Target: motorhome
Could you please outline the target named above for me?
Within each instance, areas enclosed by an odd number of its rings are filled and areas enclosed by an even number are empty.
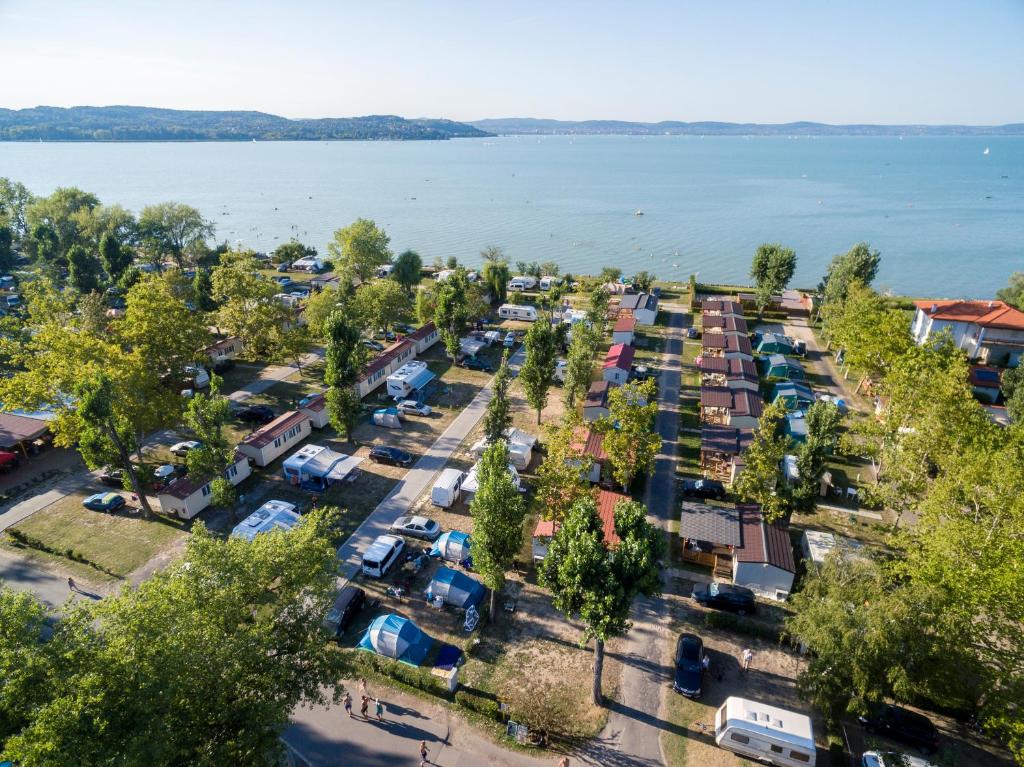
[[[752,700],[730,696],[715,714],[715,742],[720,747],[746,757],[782,767],[814,767],[816,759],[816,751],[811,720],[808,716]]]
[[[449,508],[458,502],[461,492],[462,483],[465,477],[465,473],[457,469],[447,468],[442,471],[431,492],[431,504],[444,508]]]
[[[533,290],[537,285],[537,279],[528,275],[520,275],[515,277],[513,277],[508,283],[506,288],[510,291]]]
[[[499,318],[506,319],[510,319],[533,322],[538,319],[537,309],[533,306],[508,304],[503,304],[498,311]]]
[[[554,373],[554,380],[560,383],[564,383],[567,366],[567,360],[563,359],[558,359]]]
[[[387,394],[396,400],[403,400],[414,396],[436,377],[429,369],[425,361],[415,360],[406,364],[387,377]]]

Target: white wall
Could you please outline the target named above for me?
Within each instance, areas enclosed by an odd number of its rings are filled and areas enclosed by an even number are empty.
[[[786,571],[769,564],[763,563],[739,562],[734,559],[734,567],[733,584],[749,588],[760,596],[772,599],[777,599],[777,592],[780,591],[788,593],[792,587],[794,575]]]

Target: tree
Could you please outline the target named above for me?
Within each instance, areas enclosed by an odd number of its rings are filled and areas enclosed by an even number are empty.
[[[227,439],[223,428],[233,417],[231,402],[225,397],[219,395],[220,378],[212,374],[208,394],[197,393],[189,401],[184,414],[184,422],[194,433],[201,446],[186,453],[186,462],[190,476],[198,481],[202,478],[210,478],[213,503],[218,506],[229,507],[235,503],[236,497],[234,486],[224,475],[225,470],[232,465],[235,446]]]
[[[325,398],[332,426],[351,441],[361,410],[361,401],[355,389],[355,385],[366,359],[366,348],[361,342],[360,328],[343,312],[338,311],[331,315],[326,324],[327,347],[325,357],[325,383],[329,387]]]
[[[600,339],[597,331],[587,322],[579,322],[573,328],[573,332],[567,355],[563,386],[563,398],[567,409],[571,411],[575,409],[577,401],[583,398],[591,385],[595,357]]]
[[[785,408],[781,401],[766,406],[754,431],[752,442],[743,454],[744,468],[734,485],[734,491],[742,500],[760,505],[763,516],[769,524],[785,516],[789,507],[788,500],[780,490],[781,472],[781,463],[786,452],[789,439],[781,432],[785,418]]]
[[[787,286],[795,271],[797,259],[794,251],[779,244],[766,244],[758,246],[752,261],[750,276],[754,279],[758,311],[762,312],[769,304],[773,296],[781,293]]]
[[[609,393],[608,403],[609,415],[596,421],[596,428],[604,434],[603,448],[608,456],[614,479],[627,491],[634,477],[650,470],[661,446],[661,436],[652,428],[657,412],[656,389],[653,379],[643,382],[632,382],[616,388]]]
[[[834,256],[829,265],[826,273],[818,287],[821,304],[831,304],[845,301],[851,285],[856,282],[869,287],[876,276],[881,256],[877,250],[872,250],[868,244],[863,242],[855,245],[846,253]]]
[[[591,497],[592,493],[589,478],[594,459],[585,453],[585,430],[576,414],[568,411],[562,424],[545,426],[545,457],[539,468],[535,496],[543,511],[544,518],[560,522],[578,500]]]
[[[556,262],[550,261],[546,261],[539,264],[539,270],[542,276],[546,276],[557,277],[560,272],[560,267]]]
[[[412,250],[406,250],[395,259],[391,276],[410,296],[414,287],[419,284],[421,278],[423,262],[419,254]]]
[[[601,271],[599,278],[601,284],[604,285],[610,283],[618,283],[622,276],[622,272],[621,268],[615,267],[604,267]]]
[[[635,273],[632,279],[632,283],[635,290],[646,293],[650,291],[655,280],[655,276],[646,270]]]
[[[483,252],[484,262],[481,274],[483,284],[494,299],[500,303],[504,303],[507,298],[507,285],[511,277],[511,272],[500,248],[489,248]]]
[[[793,492],[794,500],[801,509],[809,510],[814,507],[815,499],[819,492],[821,478],[824,472],[827,456],[833,452],[838,442],[837,433],[842,417],[838,407],[830,401],[821,400],[813,403],[806,412],[807,438],[798,448],[796,465],[800,476]]]
[[[360,218],[348,226],[334,231],[333,240],[328,246],[336,271],[351,283],[353,277],[361,282],[369,281],[379,267],[391,262],[390,237],[371,220]]]
[[[107,232],[102,235],[99,245],[100,260],[111,282],[116,283],[132,262],[132,252],[120,242],[114,234]]]
[[[548,316],[542,316],[529,327],[524,342],[526,358],[519,375],[528,404],[537,411],[537,423],[541,424],[541,413],[547,402],[549,389],[553,383],[558,357],[558,337]]]
[[[504,438],[505,432],[513,425],[508,396],[508,391],[511,381],[511,375],[508,365],[507,353],[503,358],[493,382],[492,393],[484,415],[483,424],[485,440],[489,443],[494,443]]]
[[[292,310],[276,298],[277,285],[258,273],[259,263],[251,252],[235,252],[225,256],[219,265],[212,270],[211,279],[213,288],[212,297],[219,305],[217,320],[218,326],[243,339],[245,346],[245,355],[254,359],[274,358],[281,356],[280,335],[285,325],[289,325],[296,320]]]
[[[32,684],[23,702],[5,695],[0,703],[7,718],[22,725],[4,744],[4,757],[26,767],[109,763],[113,754],[122,764],[176,765],[277,764],[282,756],[281,734],[298,704],[324,704],[340,696],[340,686],[328,691],[345,672],[343,655],[331,650],[328,633],[318,628],[336,593],[336,555],[331,536],[338,518],[337,510],[310,511],[293,530],[264,533],[253,540],[214,537],[200,524],[193,530],[181,559],[134,587],[94,602],[89,600],[67,607],[50,640],[39,643],[40,615],[50,611],[41,604],[16,603],[14,597],[0,594],[0,603],[21,617],[4,631],[17,632],[18,645],[9,656],[25,659],[15,678],[5,678],[5,691]]]
[[[1007,287],[1000,289],[996,294],[996,298],[1019,309],[1024,308],[1024,272],[1016,271],[1011,274],[1008,283]]]
[[[0,585],[0,667],[3,671],[2,695],[0,699],[0,742],[19,732],[32,720],[33,710],[45,700],[45,686],[52,667],[50,652],[50,608],[30,592],[17,592]]]
[[[664,535],[646,520],[646,507],[633,501],[621,501],[614,507],[615,530],[620,542],[609,551],[603,538],[603,524],[597,512],[596,504],[592,498],[578,501],[571,509],[552,540],[540,571],[540,582],[552,592],[554,607],[568,617],[577,617],[584,625],[584,641],[595,640],[593,692],[594,705],[603,705],[601,685],[605,642],[613,637],[625,635],[631,627],[628,617],[636,595],[654,596],[661,591],[660,559],[665,549]]]
[[[62,187],[56,189],[50,196],[36,199],[25,210],[25,220],[28,231],[32,233],[29,244],[30,252],[47,260],[63,261],[70,248],[75,245],[88,246],[88,239],[82,229],[82,213],[87,212],[101,204],[96,196],[73,187]],[[37,233],[41,235],[41,239],[35,238]]]
[[[473,520],[472,546],[474,567],[487,587],[491,590],[489,620],[493,621],[496,615],[496,599],[504,584],[505,574],[523,545],[523,525],[526,513],[526,506],[513,481],[509,466],[508,444],[503,438],[487,446],[480,460],[477,474],[479,487],[470,504],[470,510]]]
[[[349,309],[357,315],[363,327],[372,334],[381,331],[386,332],[392,324],[405,319],[411,314],[412,302],[408,293],[395,280],[379,280],[361,285],[349,303]]]
[[[316,257],[317,251],[315,247],[305,245],[295,239],[291,239],[290,241],[277,246],[271,254],[271,261],[276,264],[286,263],[291,264],[303,258],[311,258]]]
[[[204,219],[198,210],[186,204],[171,202],[166,202],[144,207],[139,216],[138,224],[140,239],[144,247],[157,263],[169,257],[182,269],[188,260],[194,261],[202,254],[206,247],[206,240],[214,235],[215,228],[212,222]]]
[[[11,226],[0,223],[0,271],[7,272],[11,269],[14,263],[13,238],[14,240],[13,230]]]
[[[213,297],[213,285],[210,270],[206,268],[198,268],[192,282],[191,289],[192,299],[196,308],[202,312],[214,312],[217,308],[217,304]]]
[[[447,354],[454,360],[458,357],[460,346],[460,338],[464,331],[470,317],[468,296],[469,286],[465,269],[459,267],[445,280],[436,285],[432,292],[434,301],[433,318],[446,349]],[[417,301],[417,309],[421,309],[421,304]]]
[[[591,292],[590,300],[587,312],[587,321],[595,328],[603,328],[606,320],[610,301],[610,295],[607,289],[601,284]]]
[[[138,231],[135,216],[128,210],[117,204],[113,205],[100,205],[90,208],[84,208],[75,214],[83,239],[90,251],[97,250],[104,237],[108,235],[114,238],[117,242],[126,244],[133,243],[137,240]]]
[[[29,229],[26,219],[26,209],[36,200],[30,191],[20,182],[14,182],[7,178],[0,178],[0,217],[11,229],[15,239],[19,240],[26,235]]]
[[[414,304],[416,318],[421,326],[433,320],[436,307],[436,297],[435,292],[425,287],[421,287],[416,291]]]
[[[67,252],[69,279],[75,290],[82,294],[86,294],[98,290],[100,286],[101,272],[100,262],[80,245],[73,245]]]

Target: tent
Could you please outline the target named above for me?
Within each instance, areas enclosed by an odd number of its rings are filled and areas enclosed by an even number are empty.
[[[383,408],[375,411],[373,415],[373,424],[389,428],[402,428],[400,416],[397,408]]]
[[[778,382],[773,388],[773,402],[782,401],[787,410],[796,410],[808,407],[815,401],[814,393],[805,383],[798,381]]]
[[[466,533],[459,531],[453,530],[444,533],[436,540],[430,553],[433,557],[440,557],[451,562],[462,562],[470,556],[470,536]]]
[[[368,650],[413,666],[419,666],[426,657],[434,639],[426,635],[411,620],[395,614],[385,614],[378,617],[371,622],[359,644],[360,649]]]
[[[440,567],[437,571],[430,583],[427,592],[427,599],[431,601],[440,597],[444,603],[460,609],[466,609],[479,603],[484,594],[484,587],[477,581],[461,572],[445,567]]]

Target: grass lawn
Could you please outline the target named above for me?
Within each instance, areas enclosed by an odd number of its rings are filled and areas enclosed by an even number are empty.
[[[38,540],[52,551],[66,553],[71,551],[96,565],[96,568],[71,559],[64,555],[28,549],[19,549],[79,573],[89,580],[112,580],[124,578],[162,551],[174,545],[186,535],[179,523],[158,517],[147,521],[136,516],[91,511],[81,506],[82,496],[73,495],[65,498],[37,512],[15,526],[16,530]]]

